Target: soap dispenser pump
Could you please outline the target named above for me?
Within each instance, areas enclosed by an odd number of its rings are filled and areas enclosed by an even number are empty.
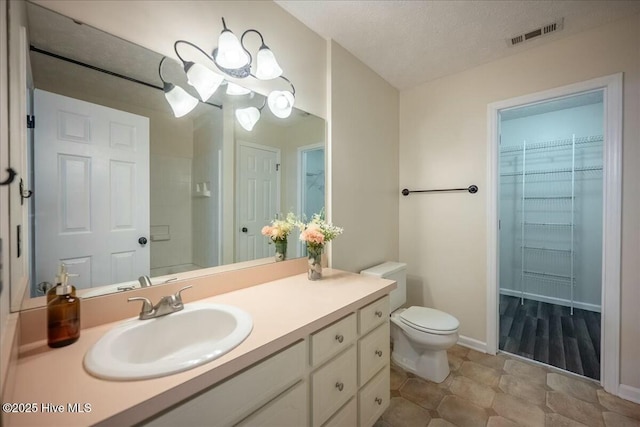
[[[60,284],[55,287],[55,296],[47,305],[48,341],[48,346],[54,348],[62,347],[73,343],[78,340],[80,333],[80,302],[79,298],[75,296],[75,289],[68,283],[69,275],[65,270],[59,276]]]
[[[56,298],[56,290],[61,284],[63,275],[67,275],[67,277],[72,277],[77,275],[68,274],[66,266],[64,263],[61,263],[58,270],[58,274],[56,276],[55,284],[52,288],[48,290],[46,294],[47,300],[47,304],[51,302],[52,300]],[[76,295],[76,288],[71,285],[71,295],[74,296]]]

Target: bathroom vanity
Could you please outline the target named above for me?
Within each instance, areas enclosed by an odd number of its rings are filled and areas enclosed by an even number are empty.
[[[51,351],[43,341],[23,346],[18,362],[15,392],[11,401],[37,403],[38,413],[11,414],[8,425],[127,425],[138,424],[152,426],[248,425],[309,426],[372,426],[389,404],[389,292],[396,287],[394,282],[326,268],[322,281],[311,282],[302,274],[200,300],[206,302],[232,305],[247,311],[253,317],[254,329],[247,339],[230,352],[209,363],[181,373],[154,379],[134,381],[109,381],[92,377],[81,367],[84,354],[98,339],[119,322],[83,330],[79,341],[68,347]],[[51,407],[64,409],[52,413]],[[76,408],[87,408],[91,410],[80,412]]]

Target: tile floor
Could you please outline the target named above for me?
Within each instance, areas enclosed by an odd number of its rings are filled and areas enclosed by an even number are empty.
[[[451,374],[443,383],[437,384],[423,380],[393,365],[391,369],[391,401],[389,407],[373,427],[453,427],[510,427],[514,426],[537,427],[576,427],[580,426],[605,427],[640,427],[640,405],[617,398],[607,393],[596,383],[505,355],[491,356],[456,345],[448,352]]]

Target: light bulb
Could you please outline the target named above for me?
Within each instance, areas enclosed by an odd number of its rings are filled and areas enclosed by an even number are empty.
[[[195,88],[203,101],[207,101],[213,94],[224,80],[223,77],[204,66],[203,65],[191,62],[187,62],[185,65],[185,71],[188,79],[188,83]]]
[[[260,111],[255,107],[248,107],[246,108],[238,109],[234,112],[239,123],[244,129],[251,132],[260,117]]]
[[[272,91],[268,96],[267,101],[270,109],[275,116],[279,118],[286,118],[290,116],[293,107],[294,101],[294,97],[292,93],[288,91]]]
[[[282,75],[283,71],[277,62],[273,52],[264,44],[259,50],[257,55],[256,78],[263,80],[268,80],[276,78]]]
[[[242,47],[237,37],[229,30],[223,30],[218,39],[218,46],[215,57],[215,60],[221,67],[229,69],[239,69],[249,64],[249,57]]]
[[[165,97],[172,109],[175,117],[178,118],[187,114],[191,111],[198,105],[199,101],[194,97],[189,94],[183,89],[170,83],[165,83],[164,86]]]

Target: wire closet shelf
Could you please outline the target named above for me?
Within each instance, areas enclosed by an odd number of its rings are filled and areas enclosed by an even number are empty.
[[[586,173],[602,171],[602,160],[595,161],[582,153],[583,149],[602,149],[603,135],[579,137],[574,135],[570,138],[531,143],[524,141],[520,144],[500,147],[500,161],[512,169],[500,173],[500,177],[514,177],[514,201],[519,212],[520,252],[520,300],[523,305],[528,286],[558,286],[569,289],[568,298],[572,316],[574,310],[577,281],[576,274],[576,232],[576,202],[582,195],[576,191],[576,177],[583,179]],[[551,238],[551,242],[544,239]],[[518,189],[520,194],[516,196]]]

